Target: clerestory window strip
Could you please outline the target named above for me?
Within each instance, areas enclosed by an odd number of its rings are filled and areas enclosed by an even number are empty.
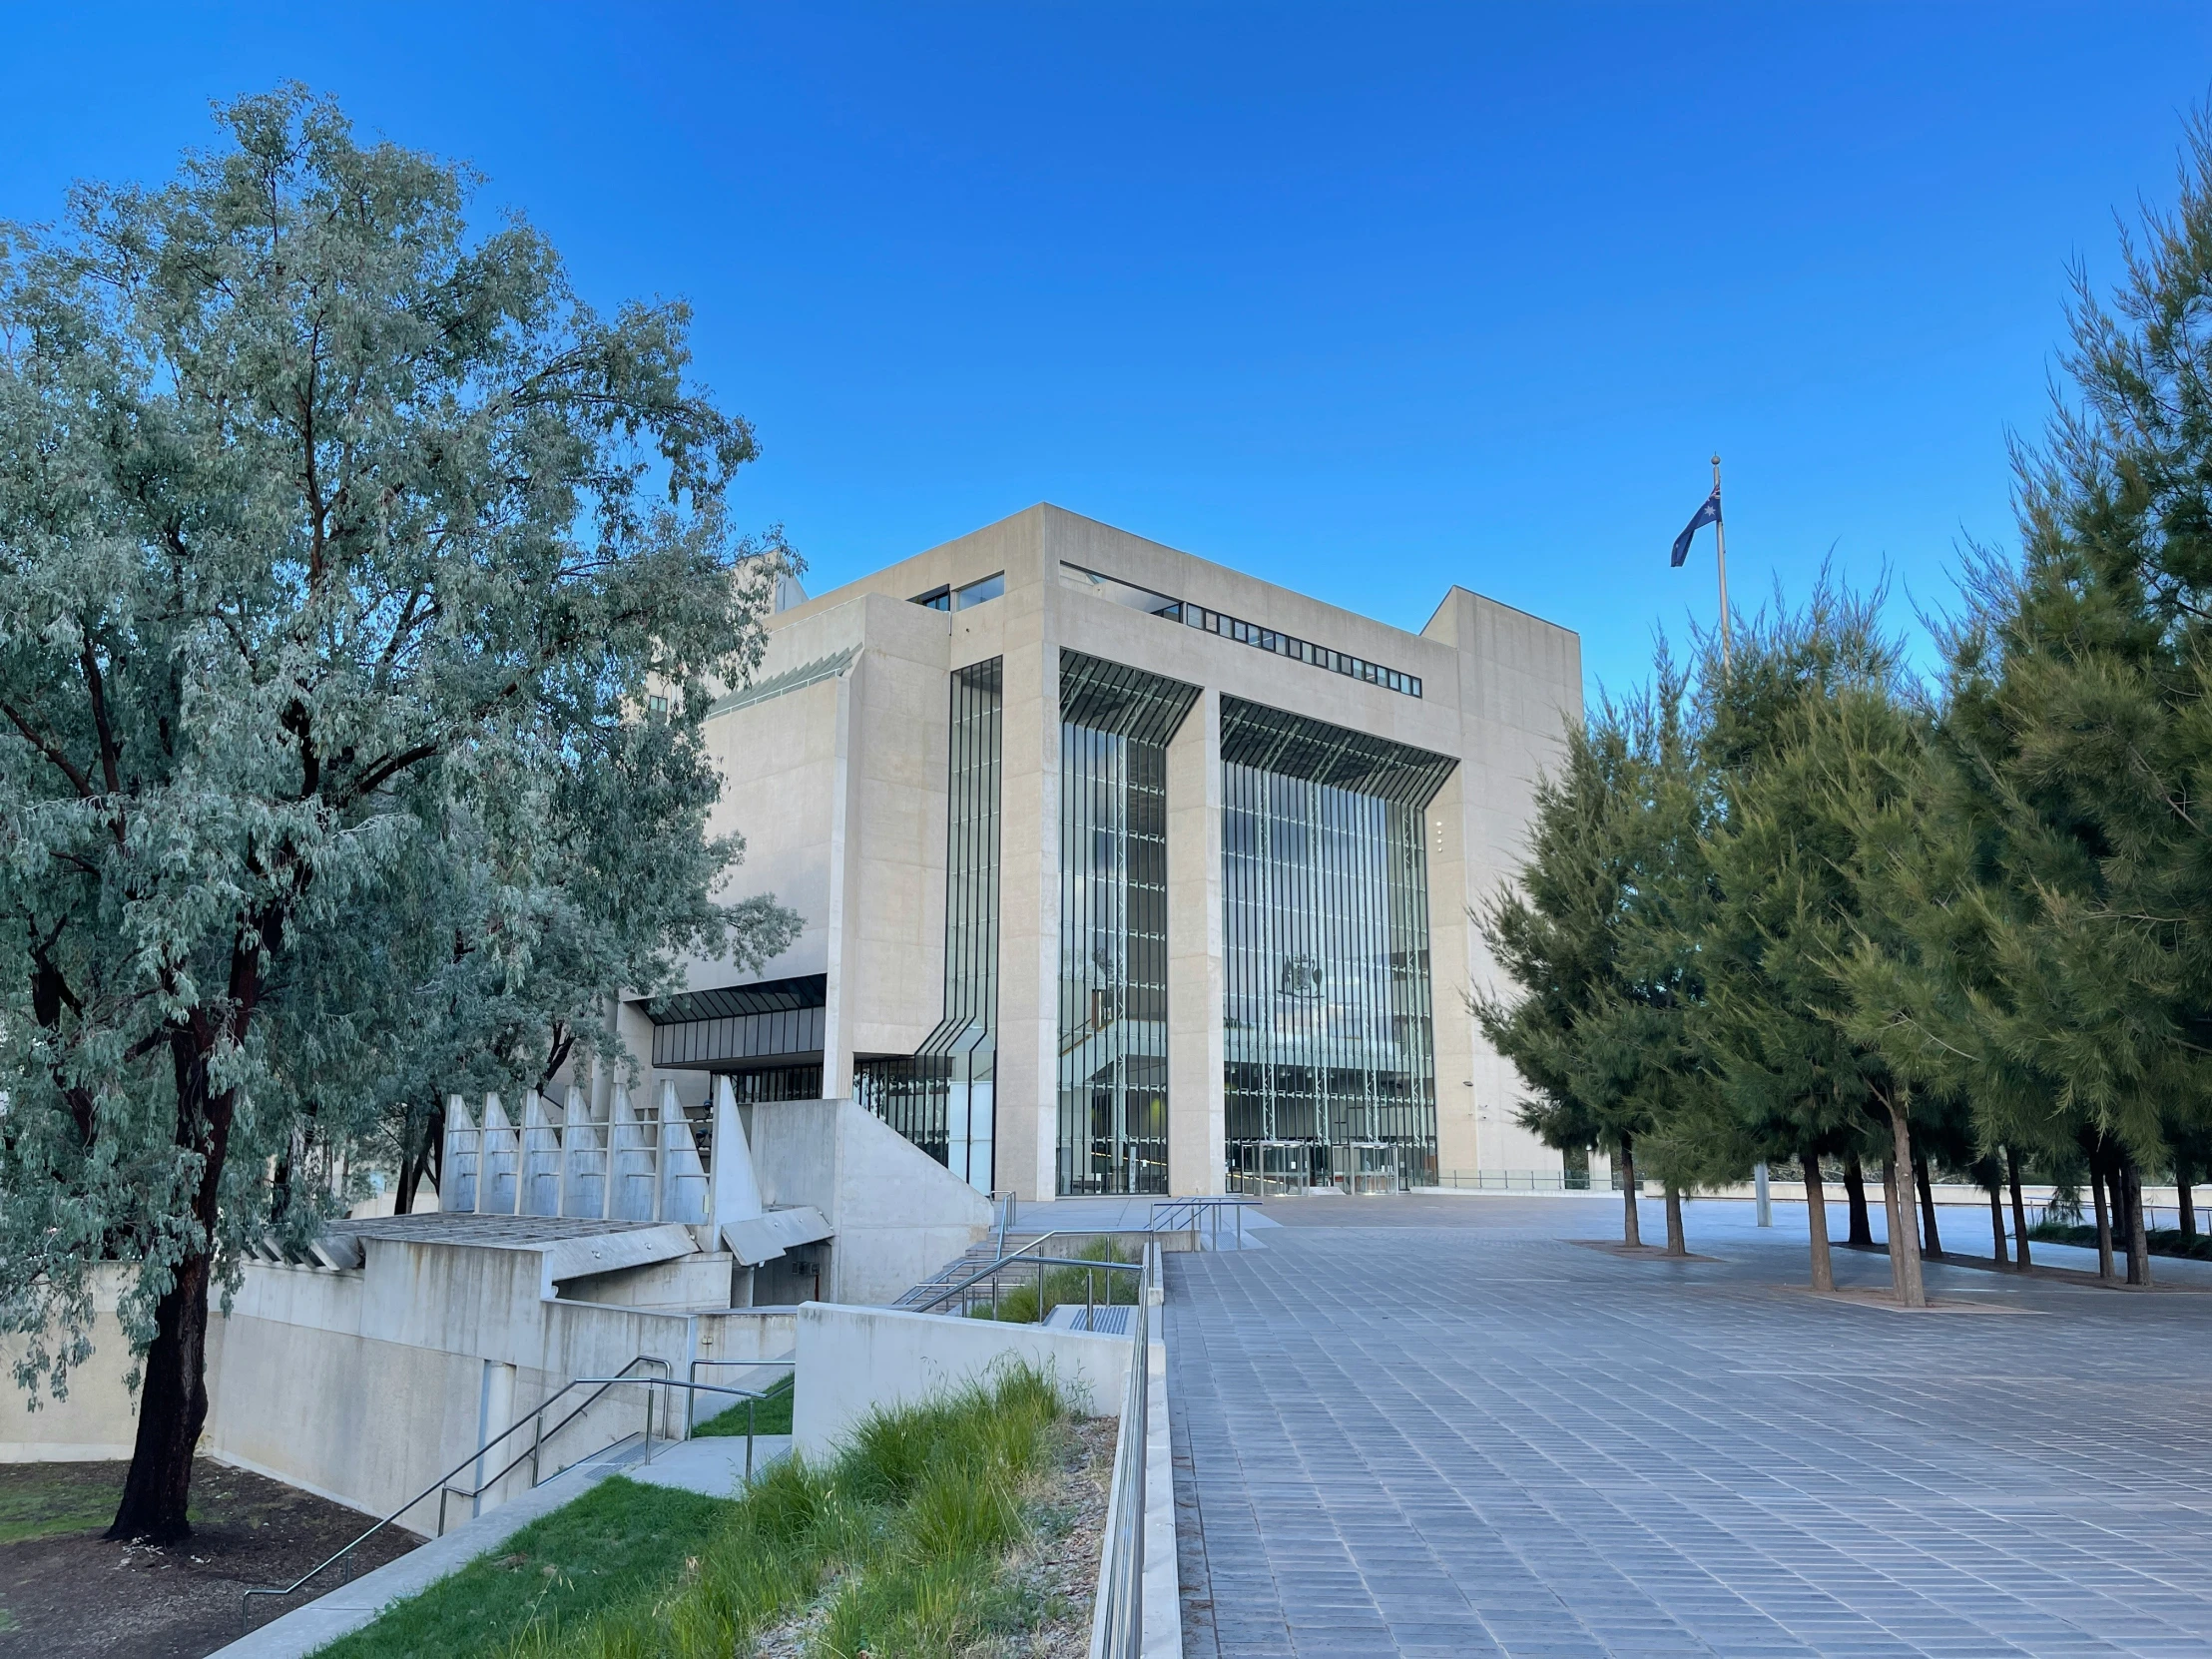
[[[1423,696],[1421,678],[1176,598],[1152,592],[1076,565],[1062,563],[1062,575],[1069,585],[1173,622],[1417,699]]]

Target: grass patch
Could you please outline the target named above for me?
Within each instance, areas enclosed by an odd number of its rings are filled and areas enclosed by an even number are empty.
[[[1054,1384],[1033,1371],[1017,1369],[939,1401],[870,1416],[833,1462],[782,1459],[750,1484],[709,1540],[654,1586],[586,1617],[540,1617],[499,1651],[511,1659],[729,1659],[766,1631],[790,1631],[811,1659],[897,1655],[904,1659],[952,1659],[989,1640],[1036,1626],[1059,1609],[1019,1585],[1014,1552],[1043,1518],[1038,1494],[1074,1444],[1066,1404]]]
[[[103,1529],[112,1522],[120,1500],[127,1463],[120,1462],[93,1463],[22,1463],[8,1466],[0,1476],[0,1544]]]
[[[2146,1232],[2146,1243],[2151,1254],[2175,1258],[2212,1261],[2212,1237],[2201,1233],[2186,1239],[2178,1229],[2153,1229]],[[2029,1239],[2073,1245],[2094,1249],[2097,1241],[2094,1225],[2072,1225],[2044,1221],[2029,1230]],[[2116,1254],[2124,1257],[2126,1250],[2125,1238],[2115,1233],[2113,1245]]]
[[[1139,1275],[1127,1272],[1089,1273],[1079,1268],[1065,1267],[1045,1270],[1042,1311],[1038,1308],[1038,1286],[1034,1276],[1003,1289],[997,1301],[995,1315],[989,1305],[970,1309],[970,1317],[1009,1323],[1038,1323],[1056,1307],[1069,1304],[1081,1306],[1088,1300],[1100,1306],[1136,1304]],[[1104,1263],[1135,1263],[1139,1258],[1122,1254],[1112,1239],[1097,1239],[1076,1253],[1076,1259]]]
[[[765,1396],[754,1405],[754,1433],[762,1435],[788,1435],[793,1432],[794,1377],[787,1375],[763,1391]],[[693,1437],[743,1437],[747,1432],[747,1405],[741,1401],[693,1427]]]
[[[318,1651],[316,1659],[411,1659],[423,1655],[525,1651],[547,1633],[586,1624],[609,1608],[650,1600],[721,1532],[733,1502],[613,1477],[602,1480],[572,1502],[525,1527],[451,1576],[388,1609],[370,1624]]]

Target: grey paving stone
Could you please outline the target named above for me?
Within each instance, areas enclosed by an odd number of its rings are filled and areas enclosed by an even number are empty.
[[[1687,1265],[1621,1260],[1563,1242],[1617,1227],[1617,1204],[1469,1199],[1433,1225],[1393,1200],[1338,1201],[1351,1224],[1270,1228],[1265,1252],[1171,1256],[1168,1326],[1187,1656],[1497,1655],[2157,1656],[2212,1653],[2212,1393],[2196,1382],[2212,1331],[2212,1295],[2190,1290],[2141,1297],[1929,1264],[1933,1291],[2003,1312],[1910,1316],[1805,1297],[1802,1234],[1754,1232],[1744,1206],[1692,1205],[1692,1246],[1720,1261]],[[1839,1251],[1846,1285],[1886,1284],[1883,1259]]]

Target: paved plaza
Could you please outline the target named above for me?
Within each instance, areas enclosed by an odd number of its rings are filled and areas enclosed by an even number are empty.
[[[2199,1264],[2155,1264],[2173,1288],[2134,1294],[1930,1264],[1930,1290],[1953,1308],[1920,1314],[1807,1296],[1802,1207],[1777,1205],[1775,1229],[1755,1230],[1747,1203],[1692,1205],[1689,1243],[1713,1263],[1624,1259],[1567,1241],[1618,1237],[1618,1200],[1467,1197],[1270,1201],[1263,1250],[1170,1257],[1168,1317],[1187,1656],[1294,1655],[2204,1655],[2212,1650],[2212,1275]],[[1883,1257],[1838,1251],[1841,1285],[1887,1286]],[[1947,1243],[1987,1252],[1987,1228],[1945,1215]],[[1663,1238],[1657,1204],[1645,1205],[1645,1238]]]

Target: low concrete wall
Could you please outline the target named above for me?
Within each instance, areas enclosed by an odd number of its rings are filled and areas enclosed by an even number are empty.
[[[798,1310],[795,1446],[808,1456],[830,1453],[855,1423],[874,1410],[918,1402],[990,1376],[1008,1364],[1026,1363],[1058,1380],[1081,1411],[1091,1415],[1118,1415],[1127,1382],[1131,1344],[1127,1338],[878,1309],[810,1303]]]

